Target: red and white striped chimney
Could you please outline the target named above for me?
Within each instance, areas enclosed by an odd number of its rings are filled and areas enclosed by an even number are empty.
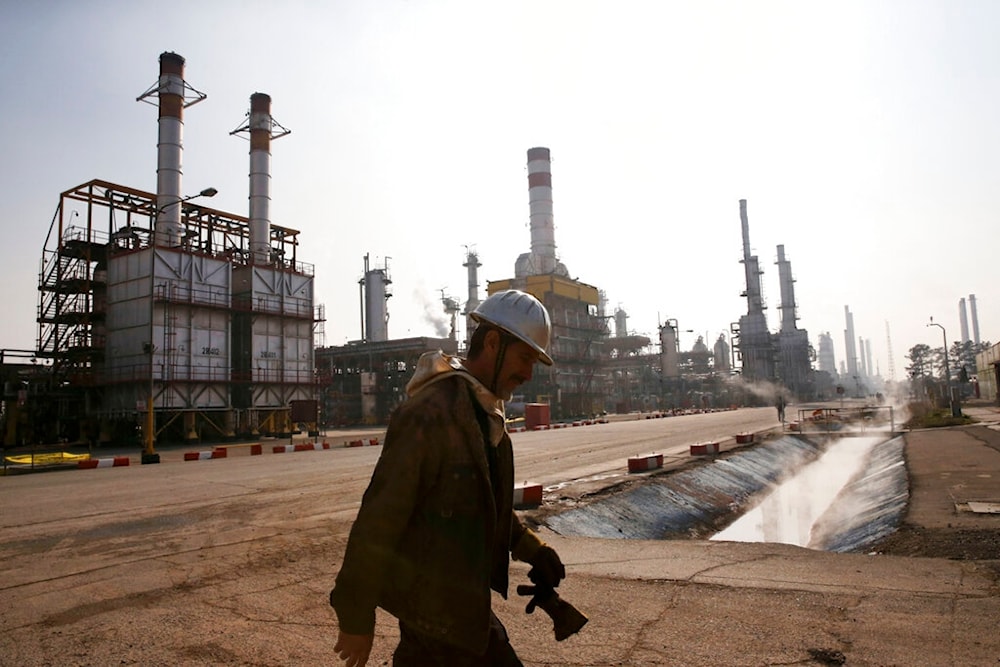
[[[270,216],[269,212],[270,194],[270,154],[271,132],[270,96],[263,93],[255,93],[250,97],[251,104],[249,122],[250,144],[250,188],[249,201],[250,247],[253,264],[266,264],[270,262]]]
[[[157,195],[153,244],[157,246],[177,246],[181,244],[182,156],[183,109],[205,99],[206,95],[197,91],[187,84],[184,78],[185,58],[173,52],[165,52],[160,55],[160,73],[157,82],[136,100],[150,102],[148,98],[158,97],[158,120]],[[190,93],[191,101],[186,101]]]
[[[527,150],[531,241],[531,255],[535,274],[547,274],[555,272],[557,265],[554,236],[554,226],[551,172],[551,161],[549,148],[537,147]]]
[[[181,241],[181,216],[182,148],[184,93],[184,71],[185,59],[178,54],[167,52],[160,55],[158,139],[157,190],[157,204],[158,214],[156,218],[154,246],[178,246]]]
[[[273,120],[271,113],[271,99],[269,95],[257,92],[250,96],[251,105],[247,123],[230,133],[236,134],[248,131],[250,140],[249,209],[251,263],[259,265],[271,263],[270,228],[271,223],[269,210],[270,198],[270,149],[271,141],[291,132]],[[276,127],[280,132],[275,134]]]

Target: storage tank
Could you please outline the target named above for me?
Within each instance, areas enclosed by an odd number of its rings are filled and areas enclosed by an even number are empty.
[[[664,378],[677,378],[679,375],[678,362],[678,341],[676,328],[672,325],[668,323],[661,326],[659,331],[661,348],[661,373]]]

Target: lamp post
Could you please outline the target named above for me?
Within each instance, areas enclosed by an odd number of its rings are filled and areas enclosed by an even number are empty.
[[[179,206],[185,202],[200,197],[214,197],[218,192],[216,188],[210,187],[202,190],[196,194],[180,198],[157,209],[154,218],[150,224],[155,226],[151,229],[149,250],[150,254],[149,328],[149,343],[143,346],[149,356],[147,409],[143,452],[141,458],[141,464],[151,464],[160,462],[159,454],[155,450],[155,423],[154,400],[155,394],[154,381],[155,353],[157,349],[154,343],[155,266],[155,251],[156,243],[155,220],[165,209],[175,205]]]
[[[953,418],[961,416],[961,409],[959,401],[953,395],[952,389],[946,332],[945,326],[934,322],[932,315],[927,326],[935,326],[941,329],[943,338],[946,382],[946,389]]]

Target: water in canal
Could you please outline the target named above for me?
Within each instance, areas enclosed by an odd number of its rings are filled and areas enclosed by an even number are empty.
[[[776,542],[816,548],[813,537],[813,528],[832,506],[846,486],[862,473],[874,447],[885,439],[878,437],[846,437],[831,443],[819,458],[805,466],[793,477],[774,488],[755,506],[722,531],[713,536],[711,540],[746,542]]]
[[[621,539],[709,539],[731,541],[784,542],[819,550],[842,552],[865,550],[895,530],[907,504],[909,492],[901,438],[859,433],[829,442],[788,434],[699,466],[647,479],[639,484],[548,517],[544,523],[558,534],[586,537]]]

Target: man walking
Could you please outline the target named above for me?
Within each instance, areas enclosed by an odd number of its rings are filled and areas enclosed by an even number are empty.
[[[343,563],[329,599],[338,616],[339,634],[334,650],[348,667],[364,666],[372,648],[376,606],[399,618],[400,640],[393,659],[394,666],[522,666],[508,639],[506,630],[491,609],[491,589],[507,597],[509,557],[532,564],[531,580],[540,586],[557,587],[566,570],[555,551],[522,525],[513,510],[514,467],[511,441],[505,427],[504,403],[518,386],[530,380],[535,362],[552,365],[548,350],[552,326],[546,309],[536,298],[522,291],[508,290],[488,296],[470,316],[478,325],[472,335],[466,360],[435,352],[423,355],[407,388],[408,399],[392,414],[381,453],[351,532]]]

